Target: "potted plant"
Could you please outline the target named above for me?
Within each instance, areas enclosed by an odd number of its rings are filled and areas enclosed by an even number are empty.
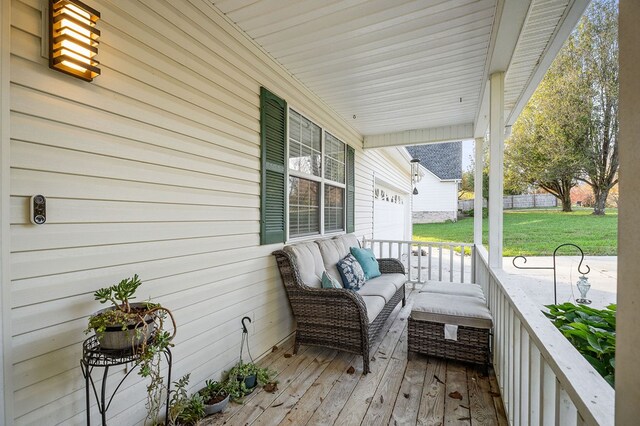
[[[241,384],[236,380],[229,380],[221,382],[209,380],[207,380],[203,389],[197,392],[204,398],[205,410],[206,415],[209,415],[224,411],[229,402],[231,395],[237,395]]]
[[[176,331],[176,324],[171,311],[159,304],[150,302],[132,303],[136,291],[142,283],[137,274],[132,277],[121,280],[118,284],[97,290],[94,294],[96,300],[103,304],[111,301],[111,306],[101,310],[90,316],[86,333],[94,331],[99,342],[101,350],[112,351],[133,351],[139,356],[139,376],[150,379],[150,383],[147,388],[147,403],[148,417],[153,424],[157,424],[159,411],[162,404],[162,396],[165,389],[164,380],[160,372],[161,355],[170,346]],[[164,321],[169,316],[173,326],[173,333],[164,330]]]
[[[263,385],[271,382],[273,375],[271,371],[265,368],[261,368],[253,363],[244,363],[240,360],[229,372],[229,379],[230,381],[235,377],[237,381],[241,382],[241,386],[243,389],[245,394],[250,394],[259,383]]]

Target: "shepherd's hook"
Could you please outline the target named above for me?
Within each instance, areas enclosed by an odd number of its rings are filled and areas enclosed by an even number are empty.
[[[242,318],[241,323],[242,321],[243,333],[248,333],[248,330],[246,325],[245,324],[245,320],[248,320],[250,324],[252,322],[251,318],[247,316],[246,316]]]

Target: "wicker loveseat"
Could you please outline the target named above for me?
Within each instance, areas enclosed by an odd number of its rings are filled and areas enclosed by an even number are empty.
[[[336,263],[350,252],[350,247],[359,246],[357,238],[352,233],[329,239],[325,239],[286,246],[281,250],[274,252],[277,262],[297,324],[295,339],[294,353],[298,351],[300,345],[311,345],[340,350],[363,355],[363,373],[370,373],[369,360],[370,342],[378,335],[390,314],[400,301],[405,306],[405,288],[406,278],[403,264],[396,259],[378,259],[381,276],[368,280],[364,286],[357,291],[342,289],[327,289],[321,287],[321,275],[325,271],[341,282]]]

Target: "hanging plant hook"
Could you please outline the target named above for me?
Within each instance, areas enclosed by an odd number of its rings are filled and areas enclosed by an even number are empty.
[[[250,324],[252,322],[251,318],[247,316],[244,316],[241,321],[242,323],[243,333],[248,333],[248,331],[247,327],[245,323],[245,320],[248,320]]]

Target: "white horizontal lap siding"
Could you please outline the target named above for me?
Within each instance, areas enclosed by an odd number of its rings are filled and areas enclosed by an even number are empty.
[[[259,246],[260,149],[259,120],[259,89],[262,84],[356,150],[356,231],[359,237],[372,235],[374,175],[399,187],[408,186],[409,172],[384,151],[362,151],[362,136],[250,42],[205,0],[84,1],[101,12],[99,57],[102,74],[90,84],[48,69],[47,60],[41,57],[41,0],[13,0],[11,38],[11,283],[14,414],[16,424],[84,424],[84,382],[78,365],[87,317],[101,306],[93,300],[93,291],[136,273],[145,281],[138,299],[154,298],[174,311],[179,326],[174,353],[174,379],[192,371],[191,385],[198,388],[206,378],[217,378],[236,361],[240,340],[240,318],[247,314],[255,320],[251,330],[252,355],[261,355],[292,332],[294,324],[273,256],[274,246]],[[128,425],[144,420],[145,383],[129,376],[109,410],[110,423]],[[29,197],[40,193],[48,198],[47,224],[39,227],[29,224]],[[113,385],[124,375],[124,369],[111,369],[108,384]],[[97,422],[97,410],[93,406],[92,415]]]
[[[457,211],[457,182],[442,181],[430,172],[426,172],[417,186],[418,190],[418,195],[413,197],[413,211],[416,212],[426,211],[431,212],[453,212]]]
[[[87,1],[102,13],[100,48],[102,75],[89,84],[50,70],[41,54],[40,0],[12,1],[11,92],[11,262],[12,344],[15,424],[84,424],[84,383],[78,364],[87,316],[100,307],[92,298],[93,291],[137,272],[145,280],[138,299],[154,298],[173,310],[179,325],[174,354],[174,379],[190,371],[194,388],[210,377],[217,378],[236,361],[240,342],[240,318],[246,314],[254,318],[251,339],[253,356],[259,356],[292,332],[294,324],[270,247],[259,247],[260,147],[259,122],[259,87],[265,85],[357,150],[358,163],[367,159],[360,149],[363,138],[250,43],[204,0],[174,2],[153,0],[136,2]],[[113,424],[136,424],[144,419],[145,383],[129,376],[108,412]],[[28,222],[28,197],[40,193],[48,198],[47,225],[35,226]],[[371,160],[357,171],[358,187],[372,187]],[[109,384],[114,385],[125,372],[116,368],[110,371]],[[371,229],[370,220],[361,220],[357,226],[365,232]],[[357,214],[371,207],[357,206]]]
[[[103,74],[89,84],[51,70],[40,55],[42,30],[39,0],[12,1],[11,90],[11,291],[13,344],[12,348],[15,424],[84,424],[84,383],[78,364],[87,316],[100,307],[92,298],[93,291],[137,272],[145,282],[138,298],[158,300],[174,311],[179,326],[174,353],[174,379],[190,371],[192,387],[200,386],[206,378],[218,377],[236,361],[240,340],[240,318],[246,314],[254,318],[251,339],[253,356],[261,354],[293,331],[294,323],[272,255],[273,246],[259,247],[260,147],[259,122],[259,87],[264,85],[356,150],[356,231],[359,236],[372,236],[374,174],[400,187],[409,179],[384,151],[362,151],[362,137],[242,35],[205,0],[119,2],[115,1],[87,1],[102,14],[99,58]],[[136,424],[144,419],[145,384],[132,375],[120,390],[108,413],[114,424]],[[48,198],[47,224],[38,227],[28,223],[29,197],[40,193]],[[109,384],[115,384],[125,372],[116,368],[110,371]],[[91,415],[98,421],[95,406]]]
[[[409,163],[399,165],[392,154],[397,148],[371,149],[356,153],[356,194],[355,198],[356,208],[355,216],[356,228],[356,233],[360,237],[373,238],[373,222],[374,200],[373,193],[375,186],[375,180],[382,181],[406,193],[410,192],[410,170]]]

